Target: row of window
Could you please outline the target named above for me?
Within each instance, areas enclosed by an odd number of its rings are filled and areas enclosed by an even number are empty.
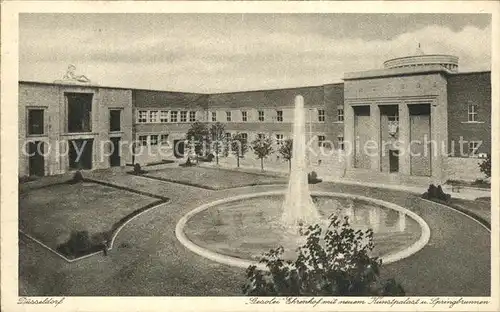
[[[139,135],[138,138],[138,143],[143,146],[149,145],[152,146],[157,146],[160,142],[163,146],[164,145],[168,144],[168,139],[169,135],[167,134],[154,134],[150,135]]]
[[[156,146],[160,143],[163,145],[167,144],[169,135],[167,134],[152,134],[148,135],[138,135],[138,141],[140,145],[144,146],[148,145],[152,146]],[[274,138],[276,143],[278,146],[282,145],[285,140],[284,134],[275,134]],[[319,147],[323,146],[327,138],[323,135],[317,135],[318,143]],[[248,133],[238,133],[244,141],[248,141]],[[337,139],[340,147],[343,149],[343,136],[339,136]],[[263,133],[258,133],[257,136],[258,139],[264,139],[267,135]],[[226,139],[231,139],[232,135],[230,132],[226,132],[225,135]]]
[[[325,110],[321,109],[317,109],[317,118],[318,122],[326,122],[325,114]],[[344,122],[344,112],[343,107],[338,107],[337,112],[337,121]],[[276,114],[275,119],[278,122],[284,122],[283,114],[283,110],[275,110]],[[258,110],[258,121],[261,122],[267,121],[266,120],[265,110]],[[226,117],[225,122],[233,122],[233,116],[232,111],[225,111]],[[241,122],[248,122],[248,111],[241,111]],[[211,113],[211,121],[214,122],[220,121],[217,118],[217,112],[213,111]]]
[[[181,122],[196,122],[196,111],[169,111],[147,110],[139,110],[137,118],[138,123],[165,123],[170,122],[174,123]]]

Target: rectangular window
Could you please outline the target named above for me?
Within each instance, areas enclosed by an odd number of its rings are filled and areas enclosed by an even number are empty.
[[[226,120],[227,122],[231,122],[232,118],[231,117],[231,111],[226,111]]]
[[[163,123],[167,123],[168,121],[168,113],[170,112],[166,111],[161,111],[160,114],[160,122]]]
[[[242,120],[243,122],[247,122],[248,120],[247,111],[243,111],[241,112],[242,116]]]
[[[158,145],[158,135],[150,135],[150,144],[151,146],[155,146]]]
[[[167,145],[168,143],[168,139],[169,135],[167,134],[161,134],[160,137],[160,141],[162,145]]]
[[[225,135],[226,140],[230,140],[231,138],[231,133],[230,132],[226,132]]]
[[[337,137],[338,147],[339,149],[344,150],[344,138],[343,136],[339,136]]]
[[[477,118],[477,105],[473,104],[469,104],[468,107],[468,121],[470,122],[474,122],[478,121]]]
[[[276,112],[277,116],[277,118],[276,116],[278,122],[283,122],[283,111],[281,110],[277,110]]]
[[[187,122],[187,111],[181,111],[180,114],[180,122]]]
[[[147,141],[149,141],[147,139],[148,137],[144,135],[140,135],[142,136],[139,136],[138,140],[140,145],[145,146],[147,145]]]
[[[110,110],[110,116],[109,114],[110,120],[110,132],[116,131],[120,131],[121,129],[121,110]]]
[[[320,135],[316,136],[318,137],[318,146],[321,147],[323,146],[324,142],[326,139],[324,135]]]
[[[344,110],[343,106],[338,106],[337,109],[337,121],[342,122],[344,121]]]
[[[261,133],[258,134],[258,139],[260,140],[265,139],[265,134]]]
[[[150,123],[154,123],[158,122],[158,119],[159,115],[158,111],[149,111],[149,121]]]
[[[85,132],[91,132],[91,128],[92,104],[93,94],[89,93],[66,93],[68,117],[67,122],[68,128],[68,132],[72,133]]]
[[[243,141],[247,142],[248,140],[248,134],[246,133],[241,133],[240,135]]]
[[[148,111],[142,110],[138,112],[138,123],[146,123],[147,121],[147,112]]]
[[[170,122],[177,122],[177,120],[178,112],[176,111],[170,111]]]
[[[258,112],[258,120],[261,122],[265,121],[265,116],[264,111],[260,110]]]
[[[283,134],[276,134],[276,143],[279,147],[280,146],[283,144],[284,136]]]
[[[44,110],[42,109],[29,109],[28,114],[28,134],[33,135],[45,134],[44,133]]]
[[[196,112],[194,111],[190,111],[189,114],[189,121],[191,122],[195,122],[196,120]]]
[[[216,122],[217,120],[217,116],[216,112],[211,112],[211,118],[212,122]]]
[[[479,142],[475,141],[469,141],[469,156],[472,157],[476,157],[477,155],[477,150],[480,144]]]
[[[325,110],[321,109],[318,109],[318,121],[321,122],[325,122]]]

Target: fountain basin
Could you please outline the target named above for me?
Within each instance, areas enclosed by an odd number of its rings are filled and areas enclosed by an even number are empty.
[[[220,263],[245,268],[251,265],[256,265],[260,268],[265,269],[258,261],[263,253],[282,245],[287,249],[294,249],[299,246],[291,240],[279,225],[285,191],[268,192],[242,195],[223,199],[203,205],[191,211],[181,218],[176,227],[176,236],[185,247],[199,255]],[[330,214],[334,213],[340,216],[349,215],[353,229],[371,228],[375,231],[373,256],[379,256],[385,264],[408,257],[424,247],[430,236],[429,226],[418,215],[400,206],[380,200],[362,196],[342,193],[320,192],[311,193],[322,219],[326,220]]]

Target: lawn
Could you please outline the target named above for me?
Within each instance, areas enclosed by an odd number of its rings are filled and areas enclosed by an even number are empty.
[[[196,167],[168,168],[157,170],[147,171],[144,176],[161,180],[183,184],[199,187],[211,190],[220,190],[245,186],[269,184],[282,184],[286,183],[286,179],[282,178],[250,173],[239,172],[221,169],[217,169]]]
[[[157,199],[112,187],[90,182],[84,182],[75,184],[63,183],[19,193],[19,228],[25,233],[37,239],[53,249],[66,242],[70,238],[71,234],[80,231],[88,231],[90,238],[109,234],[116,222],[136,211],[158,200]]]

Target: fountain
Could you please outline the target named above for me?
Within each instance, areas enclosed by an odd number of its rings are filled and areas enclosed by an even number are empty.
[[[281,219],[282,225],[292,230],[296,229],[302,225],[308,225],[316,223],[320,220],[319,214],[313,202],[310,194],[307,176],[306,153],[305,126],[304,98],[300,95],[295,96],[294,122],[293,127],[293,145],[291,163],[291,168],[287,191],[285,195],[285,200],[283,204],[283,211]]]
[[[406,257],[416,252],[426,244],[430,236],[427,224],[416,214],[392,203],[359,195],[317,191],[310,193],[307,175],[309,169],[306,162],[305,116],[303,96],[297,95],[295,101],[291,170],[287,189],[275,190],[259,193],[246,193],[204,204],[189,212],[178,221],[176,228],[176,235],[180,242],[193,252],[218,262],[245,268],[252,264],[264,269],[264,265],[258,262],[263,253],[280,246],[284,248],[283,260],[295,260],[297,248],[305,242],[306,238],[301,232],[304,226],[318,224],[323,227],[328,225],[328,216],[332,214],[342,217],[348,216],[352,227],[357,230],[374,229],[374,238],[375,248],[371,255],[380,257],[384,263],[389,263]]]

